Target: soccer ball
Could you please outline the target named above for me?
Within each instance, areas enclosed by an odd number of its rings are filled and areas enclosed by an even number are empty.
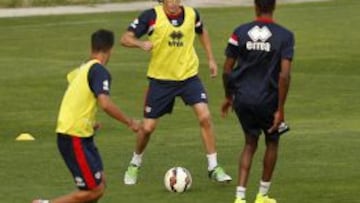
[[[192,182],[192,178],[190,173],[186,168],[182,167],[172,167],[174,168],[170,168],[166,173],[164,177],[164,184],[167,190],[171,192],[175,192],[180,193],[184,192],[189,189],[190,189]]]

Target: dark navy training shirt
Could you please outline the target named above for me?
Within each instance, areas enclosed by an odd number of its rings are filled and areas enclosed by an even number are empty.
[[[278,93],[278,84],[279,74],[281,70],[281,60],[284,59],[292,60],[294,53],[294,37],[292,32],[281,26],[275,23],[271,19],[263,18],[255,20],[256,21],[241,25],[237,27],[230,38],[225,52],[226,56],[237,60],[237,64],[229,77],[230,87],[235,90],[237,95],[241,95],[241,98],[248,100],[250,102],[261,102],[271,98],[277,97]]]

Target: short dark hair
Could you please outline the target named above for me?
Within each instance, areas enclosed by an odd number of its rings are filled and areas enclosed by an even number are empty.
[[[91,35],[91,47],[93,52],[104,52],[108,51],[113,47],[114,43],[114,34],[112,31],[103,29],[99,29]]]
[[[254,0],[255,2],[256,7],[258,8],[261,13],[271,13],[273,12],[275,8],[276,0]]]

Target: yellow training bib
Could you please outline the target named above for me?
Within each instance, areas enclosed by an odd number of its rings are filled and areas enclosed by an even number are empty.
[[[56,132],[70,135],[80,137],[88,137],[94,134],[93,128],[95,121],[95,116],[97,109],[97,102],[96,98],[91,90],[89,86],[88,79],[88,73],[90,69],[95,63],[99,63],[99,60],[91,60],[76,69],[70,72],[67,77],[69,84],[62,101],[59,113],[57,124]]]
[[[194,9],[189,7],[184,7],[184,21],[182,25],[178,27],[173,26],[169,21],[161,5],[155,7],[155,11],[157,16],[153,32],[149,39],[153,44],[153,48],[151,54],[151,58],[147,73],[147,77],[163,80],[181,81],[191,77],[198,73],[199,60],[194,48],[195,30],[195,21],[196,15]]]

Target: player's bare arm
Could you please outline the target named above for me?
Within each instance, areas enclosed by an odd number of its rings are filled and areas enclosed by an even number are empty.
[[[223,118],[227,115],[229,110],[232,105],[232,97],[230,94],[229,89],[228,85],[229,86],[228,82],[229,78],[228,78],[236,62],[237,61],[233,58],[227,57],[224,63],[223,68],[223,83],[225,94],[225,98],[222,104],[221,109],[221,115]]]
[[[281,64],[281,71],[279,77],[279,90],[278,109],[275,113],[274,118],[273,125],[268,131],[269,133],[273,132],[278,129],[279,125],[284,121],[284,108],[289,88],[291,76],[290,74],[291,68],[291,61],[287,59],[282,59]]]
[[[144,41],[137,38],[136,37],[134,33],[130,31],[126,31],[122,36],[120,40],[121,45],[126,47],[133,48],[140,48],[145,51],[150,51],[153,47],[152,43],[149,41]]]
[[[100,94],[97,98],[98,103],[103,110],[110,116],[121,122],[130,128],[132,131],[137,132],[139,128],[139,122],[127,116],[116,106],[108,95],[104,94]]]
[[[204,28],[203,27],[203,32],[199,36],[201,43],[206,53],[207,59],[208,59],[208,63],[210,71],[210,76],[212,77],[216,77],[217,75],[217,69],[218,69],[216,61],[213,54],[212,49],[210,38],[210,37],[207,30]]]

